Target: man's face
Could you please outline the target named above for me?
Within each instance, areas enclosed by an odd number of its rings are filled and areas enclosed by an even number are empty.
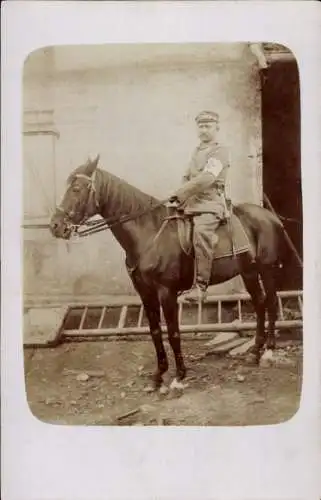
[[[201,142],[209,142],[215,140],[215,139],[217,135],[218,128],[218,124],[215,122],[201,122],[197,124],[198,128],[198,135]]]

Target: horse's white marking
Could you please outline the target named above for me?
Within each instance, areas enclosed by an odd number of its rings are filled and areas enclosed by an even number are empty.
[[[165,395],[169,392],[169,388],[164,384],[162,384],[159,390],[160,394]]]
[[[175,378],[174,378],[170,385],[170,389],[173,390],[177,389],[178,390],[183,390],[188,386],[187,382],[185,385],[184,383],[179,381]]]
[[[267,349],[269,350],[266,350],[262,356],[262,359],[267,360],[272,360],[273,358],[273,351],[271,349]]]
[[[274,360],[273,350],[269,349],[263,353],[263,354],[260,361],[260,365],[262,366],[266,366],[272,364]]]

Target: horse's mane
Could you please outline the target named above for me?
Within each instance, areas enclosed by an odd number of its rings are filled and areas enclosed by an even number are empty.
[[[103,202],[108,200],[110,207],[114,213],[120,212],[132,213],[141,211],[159,205],[160,201],[154,197],[142,191],[124,180],[109,172],[100,168],[97,168],[97,179],[102,203]],[[75,179],[78,174],[86,174],[87,165],[83,164],[75,169],[69,176],[66,183],[71,184]]]
[[[121,211],[125,209],[127,213],[136,212],[143,210],[150,207],[151,208],[157,206],[160,202],[158,199],[144,192],[113,174],[104,170],[98,169],[98,171],[102,178],[103,183],[106,187],[106,199],[117,200],[118,210]]]

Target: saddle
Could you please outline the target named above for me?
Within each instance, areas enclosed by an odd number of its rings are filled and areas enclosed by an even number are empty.
[[[224,257],[228,257],[235,256],[239,254],[251,251],[250,241],[239,218],[234,213],[228,218],[222,220],[216,232],[218,238],[218,242],[215,246],[213,259],[220,259]],[[170,217],[176,219],[179,239],[181,247],[185,254],[192,256],[194,248],[194,215],[185,214],[184,212],[179,212]]]

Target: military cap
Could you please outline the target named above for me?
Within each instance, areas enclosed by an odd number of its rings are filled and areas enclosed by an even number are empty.
[[[218,123],[219,121],[219,117],[218,113],[211,111],[203,111],[197,115],[195,119],[195,120],[197,124],[203,122],[213,122]]]

